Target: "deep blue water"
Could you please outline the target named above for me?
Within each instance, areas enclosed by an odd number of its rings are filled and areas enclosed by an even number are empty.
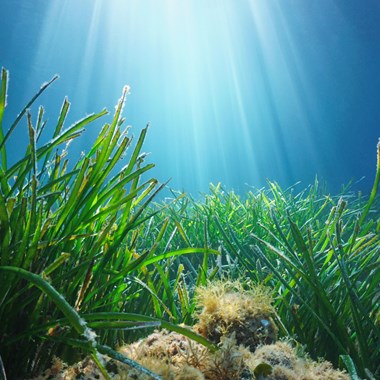
[[[303,188],[314,181],[315,176],[326,181],[331,192],[336,192],[352,179],[361,180],[355,187],[369,193],[375,172],[377,141],[380,135],[380,1],[373,0],[76,0],[0,0],[0,65],[10,70],[9,94],[4,129],[14,119],[22,107],[43,83],[58,73],[60,78],[32,109],[35,114],[40,103],[45,106],[49,125],[53,130],[64,95],[72,102],[68,123],[106,107],[112,111],[125,84],[132,86],[125,110],[125,116],[135,136],[148,121],[152,124],[144,149],[151,153],[148,160],[157,164],[152,175],[163,181],[172,178],[170,184],[172,188],[193,193],[206,192],[210,183],[222,182],[226,188],[243,193],[252,187],[261,188],[267,179],[276,180],[285,188],[300,180]],[[26,122],[22,122],[9,144],[11,161],[22,155],[27,143]],[[101,127],[99,122],[70,150],[73,158],[86,149]]]

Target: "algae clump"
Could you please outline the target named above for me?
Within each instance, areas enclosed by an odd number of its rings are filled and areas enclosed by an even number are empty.
[[[271,316],[274,314],[273,299],[269,290],[262,286],[258,286],[248,289],[244,289],[243,285],[238,281],[218,281],[203,287],[199,287],[196,292],[198,306],[202,309],[198,316],[199,322],[194,326],[194,330],[206,337],[214,343],[219,343],[222,336],[234,336],[238,345],[243,345],[251,351],[254,351],[258,345],[273,343],[277,338],[277,329]]]

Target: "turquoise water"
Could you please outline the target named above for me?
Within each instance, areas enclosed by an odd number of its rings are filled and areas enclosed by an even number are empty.
[[[210,182],[222,182],[226,188],[242,192],[265,185],[266,179],[276,180],[285,188],[300,180],[303,187],[314,181],[315,177],[326,180],[331,191],[335,192],[351,179],[360,180],[356,188],[368,192],[371,186],[375,170],[377,140],[380,135],[380,2],[376,0],[357,1],[343,0],[103,0],[0,0],[0,65],[10,70],[10,84],[6,122],[13,120],[22,107],[43,83],[58,72],[60,79],[41,99],[52,130],[65,95],[72,103],[69,123],[105,107],[112,111],[126,83],[131,89],[125,110],[126,120],[136,135],[148,121],[151,125],[145,148],[150,154],[148,160],[156,164],[153,174],[162,182],[171,177],[170,187],[195,194],[207,191]],[[11,143],[13,159],[23,154],[27,142],[26,123],[20,125]],[[70,149],[74,157],[86,150],[100,128],[100,124]]]

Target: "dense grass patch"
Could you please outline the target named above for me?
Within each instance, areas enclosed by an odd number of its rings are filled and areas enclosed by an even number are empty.
[[[28,108],[56,78],[44,85],[4,134],[2,123],[6,102],[8,72],[3,69],[0,99],[0,242],[1,246],[0,265],[0,353],[9,378],[30,375],[49,365],[53,355],[60,355],[66,360],[76,360],[81,350],[72,350],[70,346],[78,347],[96,357],[96,352],[104,350],[102,344],[107,343],[114,347],[133,329],[160,326],[190,334],[185,330],[160,318],[177,322],[181,319],[173,305],[179,286],[172,283],[179,280],[177,274],[169,273],[170,258],[188,254],[218,254],[207,247],[188,247],[178,250],[157,250],[169,223],[160,222],[159,229],[148,242],[140,231],[161,208],[148,212],[148,205],[163,186],[155,178],[141,179],[154,165],[145,163],[141,148],[148,128],[143,129],[134,146],[127,129],[122,129],[123,120],[121,114],[126,95],[125,89],[110,122],[104,124],[93,146],[78,162],[69,164],[66,144],[79,136],[95,121],[106,116],[106,110],[90,115],[65,129],[64,124],[70,105],[65,98],[50,140],[39,147],[39,137],[48,130],[43,118],[44,110],[40,107],[35,122]],[[23,157],[9,168],[7,162],[8,138],[22,120],[26,121],[30,143]],[[116,164],[125,156],[129,157],[123,169],[117,170]],[[192,333],[192,337],[208,345],[206,340]],[[157,318],[145,318],[150,315]]]
[[[10,126],[2,126],[7,90],[7,72],[3,69],[0,98],[0,353],[5,371],[10,378],[26,376],[46,368],[55,354],[68,361],[77,360],[82,353],[91,354],[96,362],[98,352],[105,352],[119,360],[120,356],[110,348],[160,326],[186,335],[209,347],[214,347],[203,338],[179,326],[180,323],[192,324],[196,315],[195,288],[214,279],[239,280],[242,285],[261,284],[269,286],[275,297],[276,322],[282,336],[290,336],[315,358],[323,357],[368,379],[380,377],[380,302],[379,241],[380,217],[377,190],[380,179],[379,144],[376,176],[370,198],[362,197],[346,190],[337,196],[328,195],[317,182],[298,192],[297,186],[284,190],[276,182],[269,182],[266,189],[240,196],[217,185],[199,200],[173,191],[173,198],[154,203],[155,196],[164,186],[148,175],[154,165],[146,163],[142,148],[148,128],[144,128],[135,142],[123,126],[122,110],[126,94],[125,89],[112,117],[102,128],[92,148],[75,163],[70,163],[66,145],[97,120],[108,117],[105,110],[87,117],[68,127],[64,126],[70,103],[65,99],[48,143],[40,144],[40,135],[49,133],[42,106],[34,118],[28,109],[56,78],[43,86]],[[23,157],[10,167],[7,163],[8,138],[21,123],[27,126],[30,143]],[[118,165],[123,156],[126,163],[120,170]],[[139,364],[126,360],[131,366]]]
[[[187,197],[171,207],[172,223],[182,232],[172,244],[177,248],[190,244],[199,245],[203,244],[219,250],[221,256],[209,257],[206,277],[217,276],[264,284],[272,288],[275,294],[278,323],[282,336],[290,336],[303,345],[314,358],[325,357],[336,366],[354,362],[362,377],[379,376],[380,351],[380,315],[379,311],[380,291],[379,231],[380,227],[378,202],[374,196],[369,200],[346,191],[338,196],[331,196],[320,190],[318,182],[299,192],[292,188],[284,190],[277,184],[269,182],[268,188],[241,197],[231,192],[224,191],[221,186],[211,187],[210,192],[199,202]],[[181,259],[181,265],[187,266],[187,278],[189,283],[196,283],[198,274],[193,268],[205,268],[200,258],[193,258],[190,264]],[[156,224],[164,215],[158,214],[153,217]],[[370,201],[372,207],[368,214]]]

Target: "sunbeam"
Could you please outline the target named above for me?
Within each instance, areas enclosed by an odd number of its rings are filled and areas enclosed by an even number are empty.
[[[47,112],[54,118],[60,105],[56,100],[60,94],[69,96],[75,106],[71,111],[72,120],[103,108],[105,103],[110,110],[125,83],[132,87],[126,108],[128,122],[137,132],[149,122],[152,126],[146,146],[157,166],[157,175],[162,181],[172,177],[171,187],[195,193],[207,190],[210,182],[223,184],[238,191],[246,186],[261,187],[271,178],[288,187],[299,180],[309,184],[316,175],[327,181],[333,190],[352,178],[371,177],[368,164],[373,159],[366,146],[377,139],[376,122],[380,119],[374,105],[379,97],[376,84],[380,81],[375,73],[379,50],[376,37],[380,34],[373,26],[376,20],[374,14],[368,26],[357,16],[355,4],[345,7],[341,1],[323,2],[317,6],[297,0],[286,2],[257,0],[243,1],[153,1],[95,0],[53,2],[41,1],[40,6],[30,7],[18,0],[19,9],[8,17],[18,17],[18,23],[7,22],[1,34],[1,56],[3,65],[11,68],[22,66],[22,71],[11,70],[20,80],[26,76],[24,97],[57,72],[62,79],[46,102]],[[74,150],[86,150],[87,142],[82,140]],[[28,35],[19,37],[28,29]]]

